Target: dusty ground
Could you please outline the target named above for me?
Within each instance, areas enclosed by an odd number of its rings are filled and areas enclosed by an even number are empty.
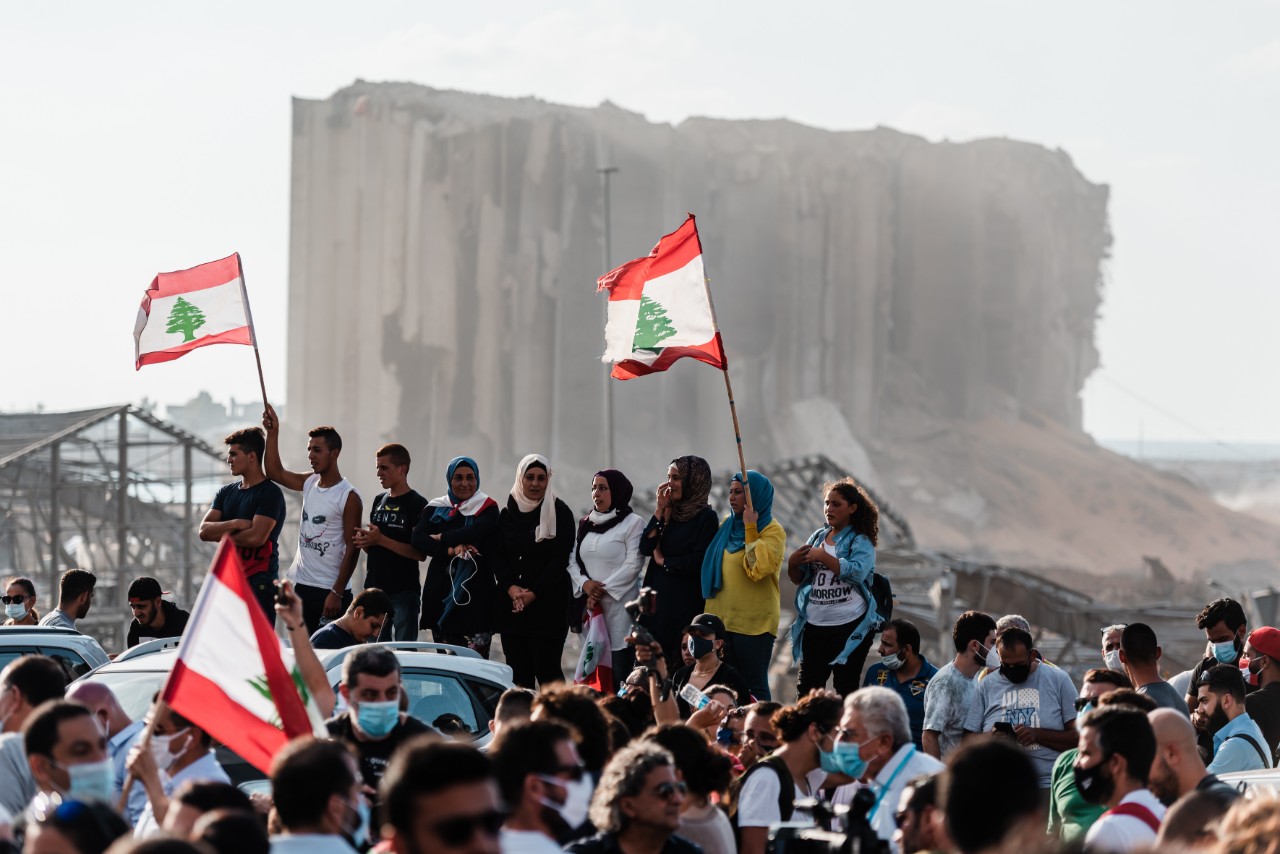
[[[1280,563],[1280,525],[1227,509],[1186,479],[1157,471],[1097,446],[1090,438],[1050,423],[1016,418],[991,418],[973,423],[953,423],[930,432],[900,435],[896,441],[873,444],[872,454],[888,496],[910,521],[920,545],[1060,574],[1064,583],[1085,582],[1090,573],[1118,581],[1145,578],[1144,556],[1157,556],[1176,578],[1186,580],[1209,578],[1245,585],[1272,583]]]

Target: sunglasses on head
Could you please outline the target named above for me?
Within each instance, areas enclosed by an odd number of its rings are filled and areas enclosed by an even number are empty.
[[[12,596],[6,595],[0,596],[0,602],[6,605],[11,604],[22,604],[27,598],[31,598],[26,594],[21,594]]]
[[[471,840],[476,830],[491,838],[497,838],[505,818],[501,812],[495,810],[472,816],[461,816],[441,821],[432,826],[434,833],[447,845],[453,847],[461,846]]]

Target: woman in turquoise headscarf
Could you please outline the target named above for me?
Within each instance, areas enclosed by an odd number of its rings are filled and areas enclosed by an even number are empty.
[[[702,568],[703,593],[706,600],[705,611],[721,618],[726,628],[724,660],[743,674],[756,700],[770,700],[768,672],[780,619],[779,577],[785,554],[786,536],[783,527],[771,517],[774,490],[768,478],[756,471],[748,470],[747,477],[752,506],[748,508],[741,473],[734,474],[729,486],[730,515],[723,521],[705,555]]]

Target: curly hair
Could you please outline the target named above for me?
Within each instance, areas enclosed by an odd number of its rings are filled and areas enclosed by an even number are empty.
[[[790,743],[799,740],[811,725],[816,725],[825,732],[835,727],[838,723],[843,711],[843,700],[835,692],[816,689],[793,705],[785,706],[774,714],[771,721],[773,727],[783,742]]]
[[[650,772],[663,766],[675,768],[675,762],[671,753],[652,742],[640,741],[631,744],[616,753],[605,766],[591,802],[589,817],[599,832],[617,834],[626,829],[628,820],[620,805],[621,798],[639,796]]]
[[[879,511],[876,504],[863,487],[850,476],[824,485],[823,494],[834,491],[855,508],[849,524],[855,533],[866,536],[874,546],[878,545],[879,525]]]
[[[654,743],[670,752],[674,758],[676,766],[693,794],[705,797],[715,793],[724,794],[732,781],[733,763],[727,754],[709,744],[702,733],[684,724],[665,724],[650,729],[643,735],[643,741]]]

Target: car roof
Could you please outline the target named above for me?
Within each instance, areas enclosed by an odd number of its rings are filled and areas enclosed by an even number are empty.
[[[26,644],[38,644],[45,646],[77,650],[94,665],[105,664],[109,659],[96,638],[71,629],[35,626],[10,626],[0,628],[0,646]]]
[[[485,678],[503,685],[511,685],[513,672],[508,665],[484,659],[470,650],[471,655],[458,655],[444,645],[430,644],[385,643],[364,645],[388,647],[393,651],[402,669],[430,668]],[[132,655],[125,654],[93,672],[166,672],[172,669],[179,651],[175,645],[163,648]],[[360,647],[354,646],[340,649],[315,651],[327,673],[339,668],[349,654]],[[292,650],[285,648],[283,652],[288,663],[293,661]]]

